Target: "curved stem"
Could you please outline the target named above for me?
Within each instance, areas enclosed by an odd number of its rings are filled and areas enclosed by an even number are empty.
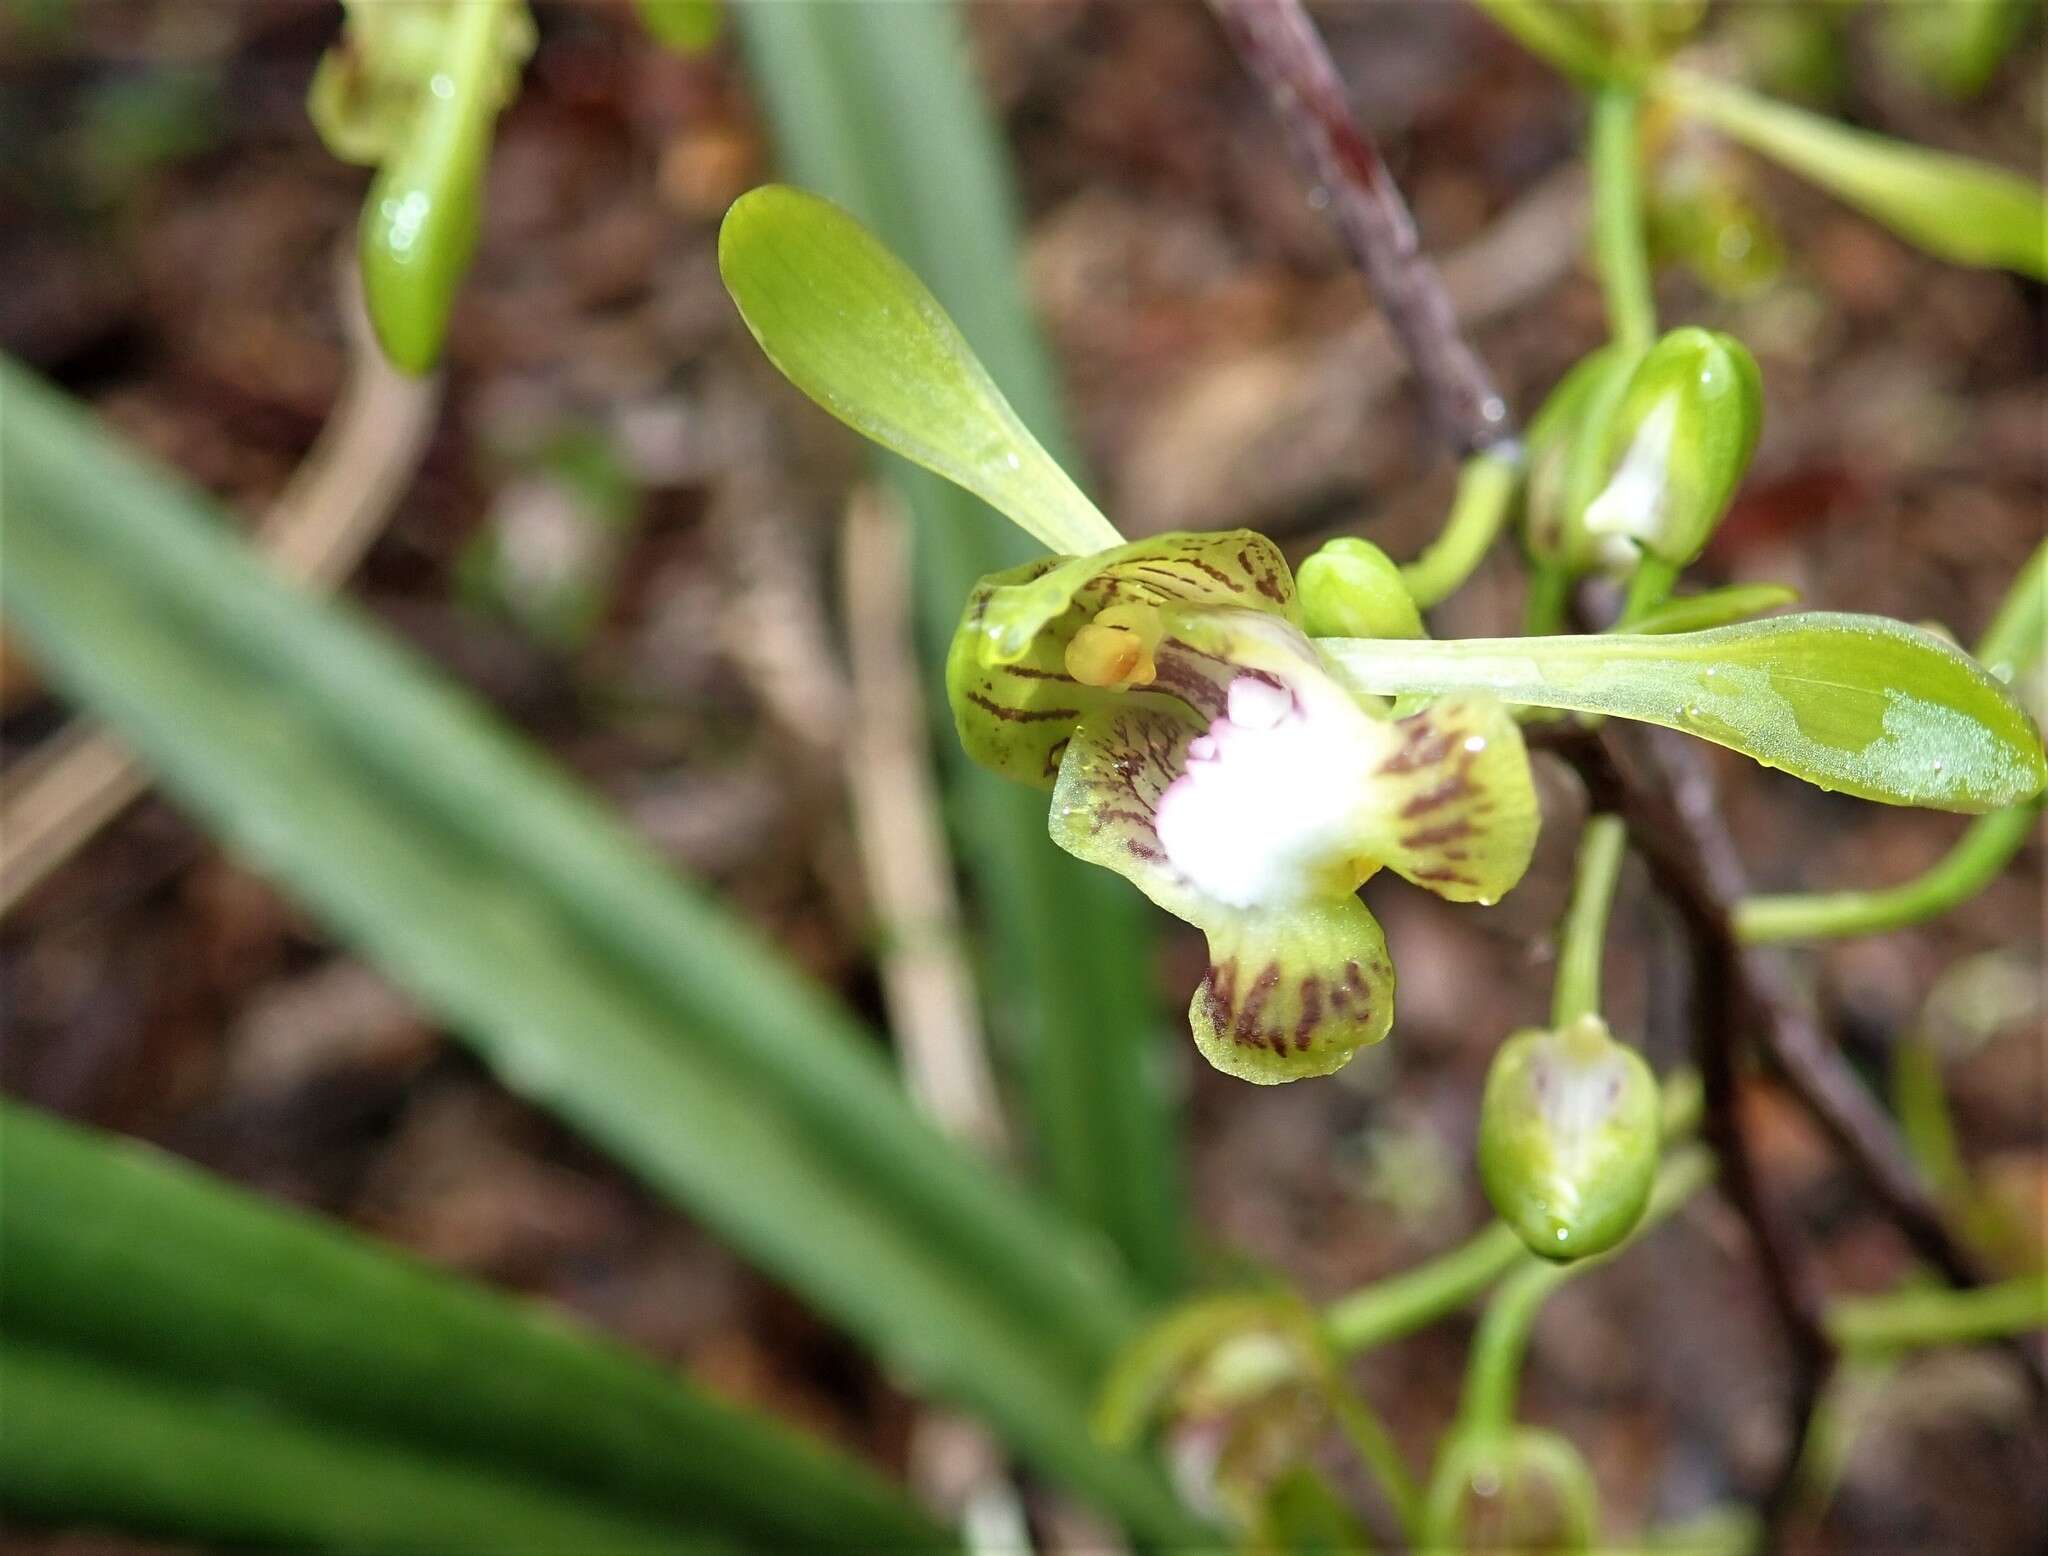
[[[1601,977],[1607,927],[1627,842],[1626,825],[1617,815],[1602,814],[1589,817],[1580,840],[1573,893],[1562,930],[1558,969],[1553,988],[1552,1025],[1560,1028],[1586,1015],[1598,1015],[1601,1008]]]
[[[1984,889],[2003,869],[2031,834],[2042,807],[2038,801],[1976,818],[1945,858],[1914,880],[1879,890],[1750,897],[1738,904],[1733,915],[1737,938],[1752,944],[1858,936],[1885,932],[1936,918]]]
[[[1589,149],[1593,194],[1593,234],[1595,259],[1606,301],[1611,335],[1617,343],[1640,350],[1649,347],[1656,330],[1656,313],[1643,224],[1638,136],[1640,95],[1632,86],[1605,85],[1593,95]]]
[[[2048,1274],[2038,1272],[1971,1290],[1934,1289],[1912,1290],[1837,1301],[1826,1314],[1830,1335],[1846,1350],[1873,1351],[1995,1340],[2048,1326]]]
[[[1325,1312],[1325,1327],[1332,1344],[1342,1353],[1355,1354],[1410,1334],[1476,1297],[1517,1262],[1525,1247],[1511,1229],[1497,1220],[1460,1246],[1410,1270],[1367,1286],[1332,1304]]]
[[[1503,527],[1520,475],[1519,445],[1511,445],[1505,450],[1491,450],[1469,457],[1462,466],[1452,509],[1439,536],[1419,557],[1400,568],[1402,580],[1418,608],[1429,609],[1455,592],[1472,574]]]

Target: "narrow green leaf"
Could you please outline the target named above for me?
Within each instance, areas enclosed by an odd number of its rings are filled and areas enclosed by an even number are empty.
[[[975,493],[1057,553],[1085,553],[1116,545],[1123,539],[1024,426],[952,320],[915,274],[852,217],[828,200],[785,186],[768,184],[736,200],[720,228],[720,271],[751,332],[780,371],[819,405],[867,437]]]
[[[0,1103],[0,1310],[9,1333],[139,1370],[163,1370],[204,1385],[262,1395],[331,1427],[411,1443],[420,1451],[493,1459],[501,1471],[574,1494],[764,1544],[929,1548],[950,1542],[900,1494],[863,1469],[769,1422],[708,1399],[644,1361],[536,1306],[518,1306],[298,1213],[279,1209],[137,1143],[96,1136],[11,1104]]]
[[[1105,1234],[1151,1293],[1167,1295],[1182,1281],[1186,1261],[1171,1071],[1175,1025],[1141,970],[1154,964],[1146,908],[1123,883],[1046,847],[1043,798],[978,769],[944,740],[957,843],[987,929],[990,1030],[1019,1062],[1040,1160],[1061,1205]],[[907,258],[972,340],[1013,403],[1065,470],[1078,470],[1063,428],[1054,376],[1019,284],[1019,238],[1009,162],[971,69],[958,9],[926,0],[882,5],[740,5],[732,12],[789,176],[845,205]],[[936,686],[962,605],[978,580],[1043,553],[956,484],[879,452],[876,464],[915,515],[918,616],[925,663]]]
[[[1507,702],[1623,717],[1682,730],[1817,784],[1881,802],[1977,813],[2017,803],[2039,792],[2048,774],[2039,735],[2009,691],[1960,650],[1928,632],[1880,617],[1825,613],[1804,613],[1694,633],[1420,642],[1326,639],[1318,643],[1357,689],[1382,694],[1484,691]]]
[[[566,1552],[664,1556],[737,1549],[698,1529],[625,1514],[465,1462],[424,1457],[407,1447],[349,1435],[275,1411],[238,1390],[185,1384],[124,1371],[0,1334],[0,1398],[6,1399],[5,1429],[0,1431],[0,1503],[11,1512],[54,1522],[111,1523],[272,1549],[410,1553],[421,1556],[559,1556]]]
[[[1927,251],[1957,263],[2007,269],[2039,279],[2048,279],[2048,203],[2038,183],[2003,169],[1838,124],[1820,116],[1758,96],[1738,86],[1686,71],[1671,71],[1655,78],[1658,90],[1680,108],[1818,184]]]
[[[1184,1538],[1190,1525],[1151,1464],[1090,1451],[1082,1424],[1093,1378],[1134,1318],[1134,1299],[1087,1240],[1033,1206],[915,1116],[859,1027],[721,911],[668,876],[644,850],[458,692],[349,616],[281,586],[199,498],[142,462],[30,376],[1,367],[5,611],[53,677],[119,728],[187,805],[464,1034],[511,1087],[560,1114],[865,1339],[912,1382],[986,1412],[1021,1448],[1154,1538]]]

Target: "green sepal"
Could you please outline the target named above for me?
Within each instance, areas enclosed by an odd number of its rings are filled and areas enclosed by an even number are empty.
[[[2039,185],[2030,179],[1983,162],[1931,150],[1858,129],[1756,95],[1733,84],[1674,69],[1656,77],[1657,85],[1680,109],[1705,119],[1723,132],[1807,178],[1929,252],[1956,263],[2008,269],[2037,279],[2048,279],[2048,204]]]
[[[1881,617],[1812,611],[1704,631],[1664,635],[1621,634],[1413,643],[1319,639],[1322,654],[1354,689],[1376,695],[1482,693],[1516,704],[1622,717],[1670,727],[1725,746],[1819,786],[1882,802],[1979,813],[2023,802],[2041,791],[2048,774],[2039,733],[2011,691],[1952,644],[1922,629]]]
[[[1663,335],[1635,367],[1605,428],[1600,464],[1602,487],[1577,514],[1591,544],[1609,561],[1627,560],[1607,553],[1617,540],[1679,568],[1691,562],[1705,546],[1747,469],[1761,425],[1762,381],[1753,356],[1733,336],[1688,326]]]
[[[1428,1489],[1424,1520],[1426,1546],[1430,1551],[1585,1552],[1598,1534],[1598,1499],[1592,1476],[1576,1447],[1557,1434],[1527,1426],[1503,1431],[1469,1430],[1456,1433],[1444,1443]]]
[[[1325,544],[1305,560],[1295,574],[1305,629],[1311,637],[1326,636],[1417,639],[1428,635],[1414,599],[1403,580],[1399,568],[1378,545],[1356,537],[1340,537]]]
[[[727,212],[719,234],[720,275],[750,331],[775,367],[809,398],[862,435],[977,495],[1056,553],[1085,555],[1121,544],[1123,538],[1028,431],[948,314],[913,272],[839,205],[787,186],[766,184],[740,197]]]
[[[1658,1086],[1639,1053],[1614,1040],[1598,1016],[1586,1016],[1560,1029],[1518,1032],[1500,1047],[1490,1067],[1481,1109],[1477,1150],[1482,1180],[1493,1208],[1533,1252],[1550,1260],[1575,1260],[1605,1251],[1620,1242],[1642,1219],[1656,1171],[1660,1143]]]

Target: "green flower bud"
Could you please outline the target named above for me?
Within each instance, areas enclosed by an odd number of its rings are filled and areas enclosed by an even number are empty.
[[[1330,541],[1302,563],[1295,576],[1306,632],[1312,637],[1345,637],[1391,639],[1418,639],[1427,636],[1419,612],[1402,579],[1398,566],[1377,546],[1362,539],[1343,537]]]
[[[1609,1250],[1635,1227],[1646,1208],[1659,1153],[1659,1097],[1653,1073],[1638,1053],[1613,1039],[1600,1018],[1589,1015],[1558,1030],[1528,1030],[1503,1043],[1492,1064],[1482,1102],[1478,1148],[1482,1181],[1496,1211],[1535,1253],[1555,1260],[1575,1259]]]
[[[507,60],[529,45],[532,23],[524,5],[503,0],[451,8],[433,70],[407,119],[380,126],[389,143],[365,204],[360,229],[360,263],[366,305],[379,342],[394,365],[407,373],[427,373],[439,358],[456,292],[473,254],[479,232],[484,174],[495,116],[518,76]],[[368,149],[378,137],[366,134],[359,149]]]
[[[1560,381],[1530,425],[1526,438],[1527,466],[1524,505],[1524,545],[1532,560],[1578,573],[1590,568],[1596,560],[1579,521],[1586,503],[1600,485],[1599,462],[1607,443],[1605,431],[1640,355],[1615,343],[1587,355]]]
[[[1755,449],[1762,411],[1761,379],[1752,355],[1731,336],[1689,326],[1666,334],[1638,364],[1605,431],[1604,483],[1583,507],[1582,525],[1609,562],[1630,562],[1634,547],[1678,568],[1698,556],[1722,517]]]
[[[1432,1550],[1461,1551],[1470,1556],[1522,1556],[1535,1552],[1576,1552],[1590,1549],[1598,1522],[1597,1494],[1589,1470],[1575,1448],[1561,1436],[1532,1428],[1519,1428],[1503,1433],[1465,1431],[1447,1441],[1431,1480],[1425,1511],[1426,1546]]]

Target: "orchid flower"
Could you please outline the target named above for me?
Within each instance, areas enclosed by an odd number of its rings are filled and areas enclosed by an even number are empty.
[[[1219,1070],[1263,1084],[1331,1072],[1390,1029],[1395,981],[1382,934],[1356,889],[1382,867],[1453,901],[1492,903],[1525,873],[1539,820],[1526,753],[1508,702],[1675,726],[1818,784],[1890,803],[1985,811],[2031,797],[2048,776],[2038,732],[1998,680],[1936,635],[1879,618],[1811,613],[1693,632],[1437,642],[1417,637],[1414,609],[1304,609],[1280,551],[1252,531],[1165,535],[1129,544],[1024,427],[944,310],[909,269],[843,210],[803,192],[771,184],[737,200],[720,231],[720,270],[747,324],[774,365],[813,400],[870,439],[966,488],[1046,545],[1053,555],[983,580],[973,591],[948,655],[947,685],[965,750],[998,773],[1051,791],[1049,833],[1062,849],[1122,874],[1155,902],[1206,932],[1211,962],[1189,1010],[1197,1045]],[[1348,554],[1317,579],[1372,578],[1377,569]],[[1311,636],[1307,627],[1372,636]]]
[[[1168,535],[1079,558],[1042,560],[983,581],[971,598],[948,659],[948,686],[962,743],[972,757],[1008,777],[1052,789],[1050,835],[1067,852],[1121,873],[1156,903],[1207,933],[1211,962],[1189,1009],[1196,1043],[1216,1068],[1251,1081],[1272,1082],[1328,1073],[1389,1030],[1394,977],[1379,927],[1355,893],[1382,866],[1451,900],[1491,903],[1521,879],[1532,850],[1539,816],[1520,731],[1501,704],[1486,697],[1439,697],[1402,716],[1338,683],[1303,630],[1291,573],[1270,540],[1245,531]]]

